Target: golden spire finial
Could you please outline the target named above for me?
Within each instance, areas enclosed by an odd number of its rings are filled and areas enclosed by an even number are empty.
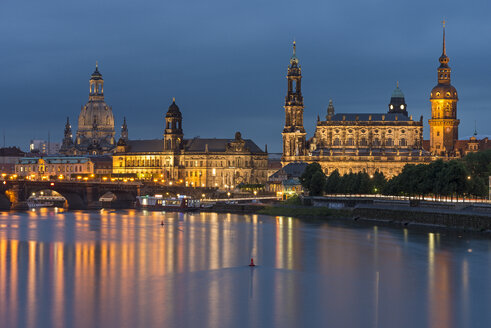
[[[96,69],[98,69],[98,61],[96,61]]]
[[[175,97],[173,97],[173,102],[175,102]]]
[[[296,42],[294,39],[293,44],[293,55],[296,56]]]
[[[396,81],[396,87],[399,88],[399,81]]]

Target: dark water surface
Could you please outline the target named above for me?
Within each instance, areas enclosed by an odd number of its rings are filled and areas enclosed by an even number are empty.
[[[32,212],[0,213],[0,327],[491,327],[491,241],[487,235],[474,235],[443,231],[429,231],[334,222],[303,221],[296,218],[204,213],[188,214],[128,211],[60,212],[45,209]],[[254,257],[258,267],[248,268],[250,257]]]

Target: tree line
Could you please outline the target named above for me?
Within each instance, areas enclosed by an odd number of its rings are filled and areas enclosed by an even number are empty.
[[[309,164],[300,178],[300,182],[310,195],[335,194],[382,194],[389,195],[422,196],[428,195],[452,197],[472,196],[483,197],[488,195],[488,185],[491,172],[491,151],[484,151],[471,153],[462,158],[448,161],[438,160],[428,164],[406,164],[401,173],[388,180],[383,174],[377,172],[371,175],[364,172],[344,174],[342,177],[336,169],[327,177],[318,163]]]

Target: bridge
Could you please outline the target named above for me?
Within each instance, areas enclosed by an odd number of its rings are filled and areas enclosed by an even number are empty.
[[[73,181],[61,180],[53,181],[45,180],[39,181],[16,179],[13,180],[9,179],[4,180],[0,179],[0,210],[17,209],[27,209],[27,199],[34,193],[45,190],[52,190],[57,192],[63,196],[66,200],[68,209],[82,209],[101,208],[99,198],[109,192],[115,195],[115,200],[111,202],[111,207],[116,208],[132,208],[136,200],[136,197],[140,195],[148,195],[161,194],[170,196],[174,196],[178,194],[191,196],[197,198],[216,196],[217,188],[195,188],[180,186],[166,186],[158,183],[134,181],[135,182],[128,181],[124,182],[120,181],[100,181],[96,180],[82,181]]]
[[[69,181],[40,181],[18,180],[5,180],[0,182],[0,209],[4,210],[13,209],[27,209],[27,200],[33,193],[45,190],[52,190],[57,192],[65,198],[69,209],[87,209],[100,207],[99,201],[100,197],[109,192],[113,193],[116,197],[114,206],[124,208],[132,207],[142,187],[142,183],[136,182],[127,182],[123,183],[115,182],[97,182],[85,181],[81,182]]]

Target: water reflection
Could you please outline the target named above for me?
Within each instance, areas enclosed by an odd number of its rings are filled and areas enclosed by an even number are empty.
[[[450,234],[376,227],[350,226],[342,223],[308,222],[289,217],[269,217],[206,213],[184,214],[128,211],[68,212],[44,210],[24,213],[0,213],[0,326],[37,327],[85,327],[90,326],[149,327],[173,326],[242,327],[356,326],[401,327],[472,327],[491,319],[486,307],[491,301],[490,279],[491,259],[487,254],[491,244],[487,239],[459,238]],[[253,256],[258,266],[251,269],[246,265]],[[467,252],[469,239],[472,243],[473,253]]]

